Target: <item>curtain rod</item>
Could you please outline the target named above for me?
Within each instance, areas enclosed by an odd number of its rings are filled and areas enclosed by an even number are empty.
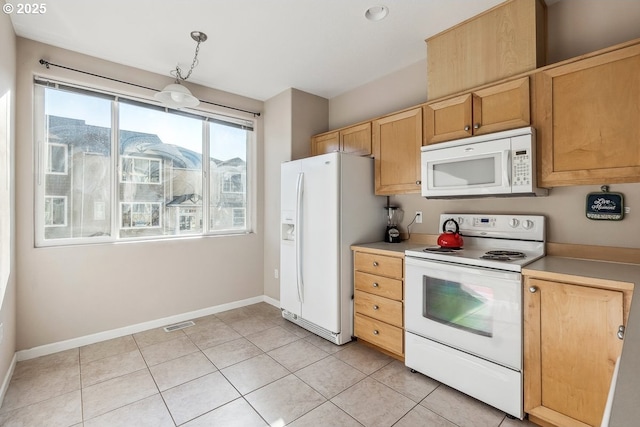
[[[159,92],[159,90],[145,86],[109,77],[104,76],[97,74],[49,62],[49,61],[40,58],[39,63],[44,66],[48,69],[52,66],[76,72],[112,81],[129,85],[156,92]],[[200,102],[211,105],[224,108],[242,112],[251,114],[255,117],[261,116],[261,113],[242,109],[221,104],[219,104],[199,99]]]

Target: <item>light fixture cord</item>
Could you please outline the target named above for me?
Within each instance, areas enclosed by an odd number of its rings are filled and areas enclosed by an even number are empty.
[[[198,39],[194,57],[193,61],[189,70],[189,71],[185,77],[182,76],[182,72],[179,67],[180,66],[176,65],[175,74],[176,72],[176,83],[179,83],[179,79],[185,81],[189,78],[198,62],[197,57],[198,57],[200,45],[202,41]]]

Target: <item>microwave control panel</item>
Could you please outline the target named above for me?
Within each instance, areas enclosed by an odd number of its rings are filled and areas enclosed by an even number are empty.
[[[516,136],[511,139],[511,163],[512,167],[511,176],[513,191],[515,194],[519,190],[527,192],[531,190],[535,185],[535,139],[530,136]]]

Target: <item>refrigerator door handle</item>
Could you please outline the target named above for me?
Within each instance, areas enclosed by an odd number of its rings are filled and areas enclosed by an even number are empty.
[[[302,263],[302,225],[303,211],[302,206],[303,206],[304,182],[304,173],[300,172],[297,179],[296,196],[296,228],[297,230],[295,238],[296,266],[298,299],[303,304],[303,286]]]

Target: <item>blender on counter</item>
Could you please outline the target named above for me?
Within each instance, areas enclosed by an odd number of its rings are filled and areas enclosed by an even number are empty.
[[[398,223],[402,220],[403,211],[399,207],[387,205],[384,209],[385,209],[387,217],[387,225],[384,238],[384,242],[395,243],[400,243],[401,241],[400,232],[398,227]]]

